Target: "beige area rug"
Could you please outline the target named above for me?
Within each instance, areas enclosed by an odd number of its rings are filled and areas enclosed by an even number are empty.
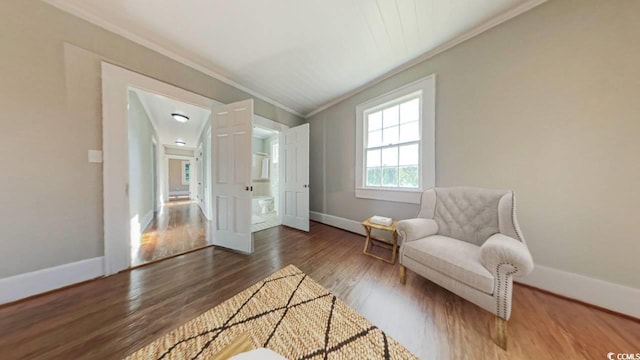
[[[266,347],[291,360],[302,359],[417,359],[414,355],[293,265],[289,265],[256,284],[162,337],[128,357],[127,359],[207,359],[224,347],[240,334],[247,333],[256,347]]]

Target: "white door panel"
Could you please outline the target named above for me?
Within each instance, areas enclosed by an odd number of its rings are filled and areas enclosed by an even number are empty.
[[[253,237],[251,231],[251,179],[250,175],[251,163],[253,100],[245,100],[214,109],[212,113],[212,176],[213,180],[212,199],[214,213],[212,227],[212,244],[251,254],[253,250]]]
[[[309,231],[309,124],[306,124],[287,130],[284,135],[284,143],[281,147],[283,152],[284,167],[282,177],[284,180],[282,197],[283,201],[283,224],[298,229],[305,231]]]
[[[213,165],[216,169],[216,184],[224,184],[228,183],[228,139],[229,137],[227,133],[222,135],[216,135],[216,141],[214,141],[215,147],[214,145],[215,150],[213,151],[217,154],[216,161],[217,165]]]

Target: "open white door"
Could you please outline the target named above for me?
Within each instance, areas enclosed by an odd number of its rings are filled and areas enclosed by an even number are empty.
[[[283,225],[309,232],[309,131],[310,127],[308,123],[300,126],[292,128],[284,132],[283,142],[280,146],[282,154],[283,166],[282,176],[283,182],[283,192],[281,197],[283,213]]]
[[[251,99],[226,105],[212,110],[212,140],[211,153],[213,218],[211,235],[213,244],[246,253],[253,253],[253,239],[251,229],[251,179],[253,116],[253,100]]]

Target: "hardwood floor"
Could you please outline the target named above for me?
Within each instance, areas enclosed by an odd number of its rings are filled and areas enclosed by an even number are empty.
[[[183,198],[178,198],[165,203],[161,212],[155,214],[153,221],[141,236],[140,245],[137,249],[132,249],[132,266],[136,266],[197,249],[208,245],[207,240],[208,232],[207,221],[196,202]]]
[[[400,285],[397,267],[361,254],[364,237],[313,222],[310,234],[278,226],[255,234],[255,253],[249,256],[211,247],[98,280],[0,308],[0,359],[119,359],[139,348],[288,264],[293,264],[331,291],[422,359],[605,359],[608,352],[640,352],[640,323],[516,284],[512,317],[509,323],[509,349],[506,353],[493,343],[493,316],[408,270],[406,285]]]

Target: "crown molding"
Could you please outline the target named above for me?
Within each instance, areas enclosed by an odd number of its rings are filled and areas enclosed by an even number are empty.
[[[345,94],[330,101],[305,115],[305,120],[361,92],[366,89],[383,81],[405,70],[437,55],[496,26],[505,22],[547,1],[548,0],[529,0],[503,12],[437,47],[411,60],[364,84]]]
[[[155,42],[143,38],[110,22],[104,20],[88,12],[75,7],[63,0],[41,0],[44,2],[58,9],[89,22],[111,32],[121,36],[131,41],[154,51],[205,74],[220,81],[236,88],[264,101],[291,113],[304,118],[302,114],[297,111],[266,96],[248,88],[209,68],[178,54]]]

